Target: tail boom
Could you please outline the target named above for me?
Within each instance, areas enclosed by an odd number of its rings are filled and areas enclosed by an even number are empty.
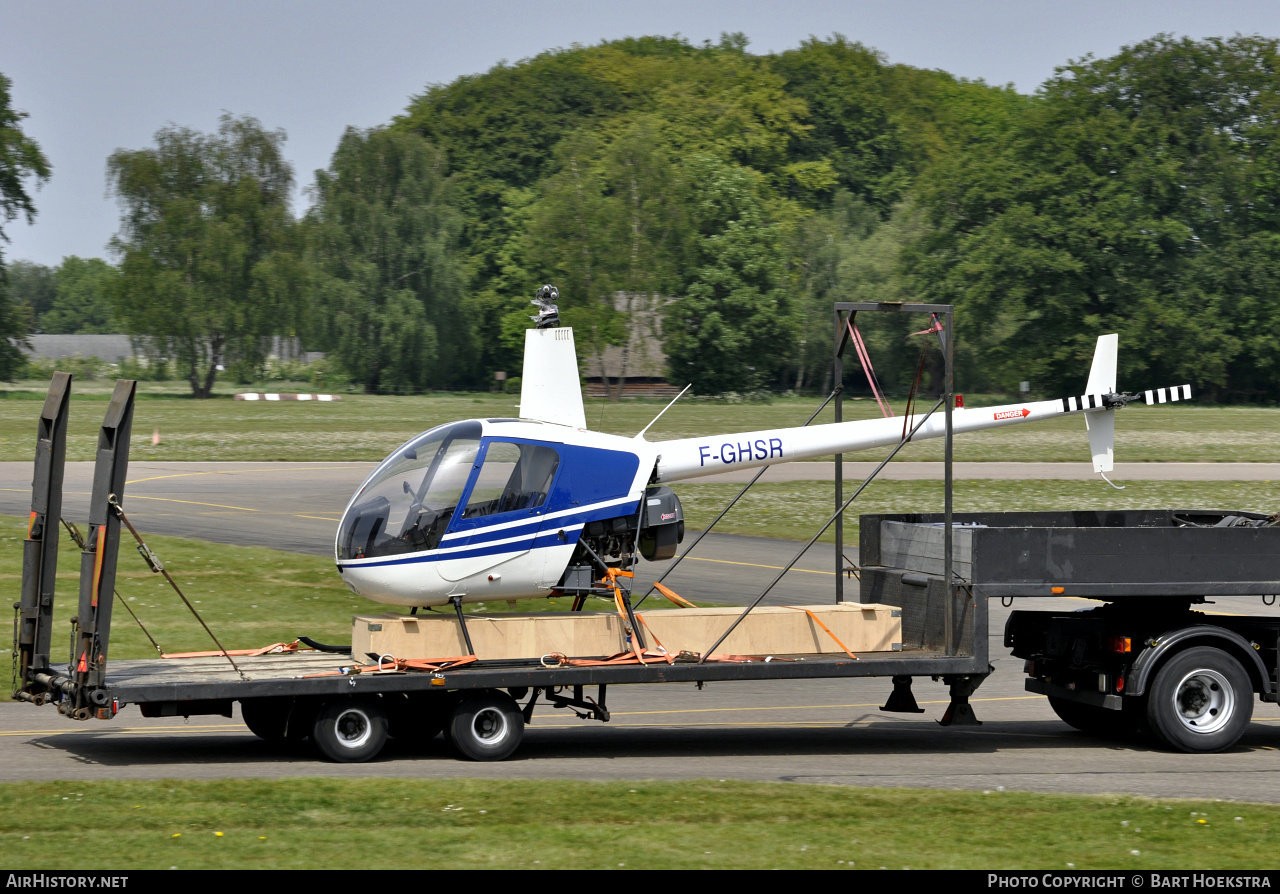
[[[895,417],[657,442],[659,455],[655,480],[656,484],[698,478],[735,469],[756,468],[782,462],[790,462],[897,444],[904,434],[904,417]],[[959,434],[1082,413],[1109,413],[1140,397],[1150,404],[1190,399],[1190,385],[1146,391],[1144,395],[1088,394],[1075,397],[980,408],[955,409],[952,416],[953,432]],[[912,441],[945,436],[945,416],[939,411],[926,419],[922,416],[905,417],[905,428],[908,433],[924,420]]]

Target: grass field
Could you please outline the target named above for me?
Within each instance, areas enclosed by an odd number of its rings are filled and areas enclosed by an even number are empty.
[[[1210,508],[1245,509],[1273,514],[1280,513],[1280,480],[1237,482],[1130,481],[1123,490],[1115,490],[1101,480],[956,480],[953,484],[954,511],[1083,510],[1159,508]],[[835,510],[833,484],[825,481],[756,484],[717,526],[716,532],[808,540]],[[857,515],[878,513],[943,512],[942,482],[875,480],[850,507],[846,523],[846,542],[857,545]],[[728,501],[740,491],[742,485],[676,483],[675,488],[682,502],[688,527],[699,530],[712,521]],[[860,482],[845,482],[844,496],[847,500]],[[833,529],[829,529],[821,540],[834,543]]]
[[[327,461],[380,460],[406,439],[435,425],[465,418],[512,416],[516,413],[516,396],[496,394],[446,394],[400,397],[349,394],[336,403],[233,401],[229,392],[208,401],[193,401],[172,383],[140,383],[131,450],[133,460],[204,461]],[[1132,406],[1121,413],[1117,423],[1116,456],[1119,461],[1280,462],[1280,409],[1200,406],[1193,403],[1156,407]],[[761,404],[681,400],[645,436],[657,440],[802,425],[821,401],[794,397]],[[955,459],[965,461],[1085,461],[1089,457],[1082,419],[1072,417],[957,437]],[[46,383],[28,382],[0,390],[0,460],[31,460],[37,418]],[[109,383],[91,382],[75,386],[70,415],[68,460],[91,460],[110,389]],[[666,405],[664,401],[632,400],[615,403],[589,399],[585,409],[589,428],[631,437],[640,430]],[[904,460],[941,460],[940,439],[907,446],[898,456]],[[878,414],[874,401],[848,400],[844,419],[870,418]],[[152,446],[152,435],[158,428],[162,443]],[[817,421],[832,421],[830,406]]]
[[[726,781],[630,782],[323,779],[126,782],[54,782],[0,785],[0,839],[9,869],[214,869],[504,868],[509,869],[1101,869],[1271,869],[1280,806],[1253,804],[990,792],[912,791]]]

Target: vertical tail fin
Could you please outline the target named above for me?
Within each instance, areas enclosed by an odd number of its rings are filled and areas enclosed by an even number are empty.
[[[572,329],[567,327],[527,330],[521,387],[520,418],[537,420],[584,429],[586,425],[577,361]]]
[[[1087,411],[1084,415],[1095,472],[1104,473],[1113,470],[1115,418],[1115,409]],[[1110,394],[1116,392],[1118,351],[1118,334],[1099,336],[1086,389],[1086,394]]]

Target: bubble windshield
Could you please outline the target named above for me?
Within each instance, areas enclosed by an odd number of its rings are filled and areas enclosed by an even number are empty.
[[[365,484],[342,519],[338,532],[337,555],[339,560],[390,556],[435,549],[450,522],[475,462],[481,438],[480,422],[471,421],[450,424],[428,431],[398,451]]]

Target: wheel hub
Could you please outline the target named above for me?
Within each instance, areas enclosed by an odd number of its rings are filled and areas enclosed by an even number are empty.
[[[337,720],[336,729],[338,739],[347,748],[359,748],[367,742],[372,734],[372,726],[368,718],[363,712],[355,710],[349,710],[342,713]]]
[[[489,746],[496,745],[506,738],[508,731],[507,719],[502,712],[494,708],[485,708],[477,713],[474,717],[472,727],[476,739]]]
[[[1235,711],[1235,692],[1224,676],[1215,670],[1205,668],[1193,671],[1185,676],[1178,685],[1174,693],[1175,713],[1184,728],[1195,733],[1206,734],[1216,732],[1229,722]]]

